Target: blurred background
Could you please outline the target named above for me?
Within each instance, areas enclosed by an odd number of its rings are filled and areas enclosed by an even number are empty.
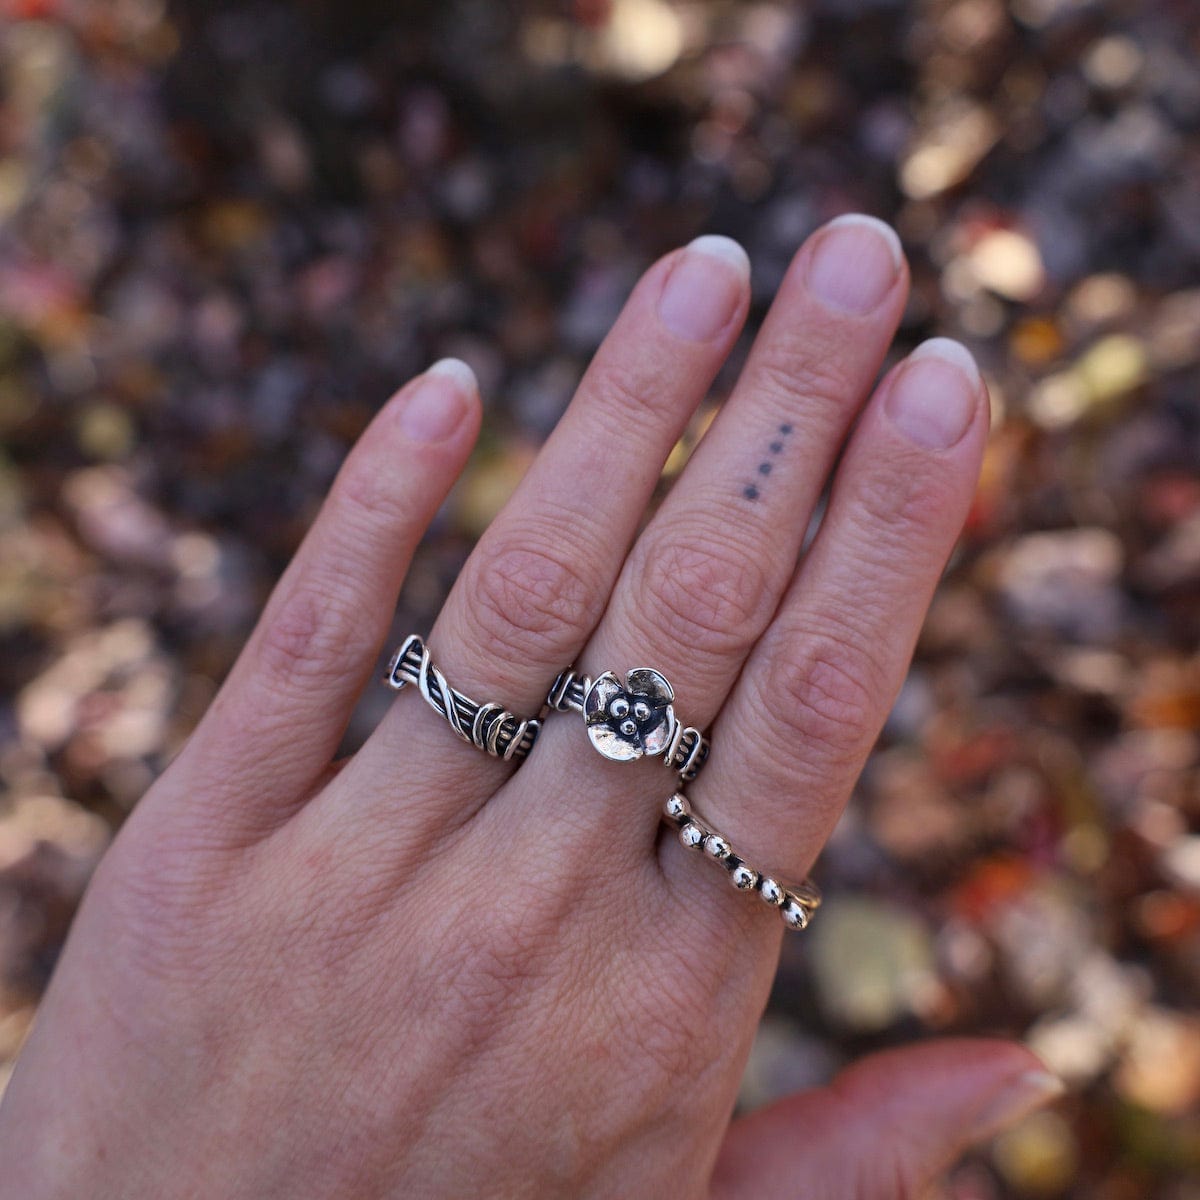
[[[747,1106],[823,1078],[862,1050],[950,1031],[1021,1036],[1070,1082],[1072,1094],[957,1169],[947,1196],[1194,1200],[1200,1196],[1200,469],[1200,13],[1194,0],[824,0],[808,4],[648,0],[162,4],[159,0],[0,0],[0,1088],[22,1041],[87,878],[114,831],[201,715],[353,439],[395,386],[443,354],[465,357],[481,376],[488,418],[479,451],[420,552],[395,627],[426,629],[471,545],[526,469],[638,273],[657,255],[705,231],[738,237],[753,257],[756,321],[800,240],[825,218],[858,208],[897,224],[916,283],[896,353],[933,333],[962,338],[979,356],[994,395],[995,427],[975,508],[886,732],[819,871],[829,905],[806,939],[791,939],[743,1091]],[[729,385],[744,344],[667,470],[673,475]],[[365,698],[348,742],[360,742],[388,701],[382,688]]]

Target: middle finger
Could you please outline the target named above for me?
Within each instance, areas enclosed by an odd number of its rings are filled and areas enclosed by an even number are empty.
[[[584,645],[604,606],[669,453],[726,356],[741,327],[748,305],[749,264],[742,249],[728,239],[708,236],[660,261],[643,277],[590,366],[562,420],[518,488],[471,554],[430,635],[430,652],[451,685],[470,696],[498,703],[515,713],[535,714],[556,671]],[[441,836],[464,821],[511,774],[516,762],[498,760],[455,738],[442,719],[412,694],[399,698],[331,792],[331,811],[344,812],[350,797],[358,823],[378,812],[399,836]],[[396,812],[393,788],[398,771],[403,771],[407,798],[403,814]]]

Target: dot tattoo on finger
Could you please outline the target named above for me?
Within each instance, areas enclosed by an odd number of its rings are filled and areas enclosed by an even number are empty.
[[[776,435],[769,445],[769,451],[771,455],[777,457],[783,452],[786,438],[790,436],[793,431],[793,426],[789,423],[784,423],[777,426]],[[752,482],[743,487],[742,494],[745,499],[752,501],[758,500],[761,495],[761,490],[758,482]],[[769,459],[765,459],[758,464],[757,474],[764,479],[771,474],[774,463]]]

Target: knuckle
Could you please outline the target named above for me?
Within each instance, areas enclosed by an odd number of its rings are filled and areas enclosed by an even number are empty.
[[[216,852],[218,839],[213,830],[194,818],[167,822],[139,818],[148,809],[138,809],[101,868],[114,919],[114,937],[124,943],[123,953],[147,975],[160,980],[195,980],[206,969],[194,953],[198,938],[207,938],[210,945],[226,943],[232,931],[238,931],[243,897],[238,882],[227,870],[228,857]]]
[[[366,529],[406,527],[414,521],[414,511],[411,494],[404,484],[405,472],[379,469],[379,464],[351,460],[336,479],[330,491],[329,499],[339,528],[362,528]]]
[[[268,615],[259,638],[256,655],[260,667],[273,679],[294,679],[311,683],[343,675],[347,656],[369,641],[374,642],[372,622],[350,593],[309,579],[284,595],[276,611]]]
[[[570,902],[551,885],[539,886],[537,881],[530,880],[518,885],[511,904],[497,905],[474,899],[467,907],[470,919],[462,923],[454,938],[451,956],[455,962],[453,991],[456,1024],[462,1027],[493,1027],[496,1014],[504,1012],[554,976],[559,961],[561,920]]]
[[[646,621],[652,622],[656,633],[715,657],[741,656],[757,638],[769,617],[773,593],[763,568],[750,555],[718,540],[707,540],[698,544],[683,531],[665,530],[643,546],[639,553],[637,595],[645,601]]]
[[[881,531],[887,530],[886,546],[892,554],[908,555],[912,548],[927,540],[938,524],[937,518],[950,504],[951,496],[945,480],[932,474],[924,461],[900,461],[891,462],[886,470],[866,473],[859,485],[856,500],[859,527],[865,540],[879,542]]]
[[[724,975],[689,951],[678,945],[665,952],[658,945],[639,961],[644,964],[642,985],[622,996],[624,1002],[618,1009],[617,1027],[639,1061],[652,1065],[656,1071],[648,1073],[648,1082],[655,1080],[674,1095],[682,1084],[696,1094],[708,1094],[720,1078],[727,1065],[723,1058],[704,1051],[712,1036],[714,1009],[720,1006],[722,989],[728,983]],[[670,1013],[670,1020],[663,1020],[663,1013]]]
[[[789,352],[784,349],[766,358],[756,369],[754,387],[793,411],[798,397],[802,398],[811,409],[813,418],[819,420],[822,414],[827,414],[827,420],[840,425],[849,413],[849,402],[856,397],[856,389],[835,353],[813,355],[810,350]]]
[[[534,643],[544,644],[548,652],[572,645],[598,621],[603,601],[602,590],[589,580],[577,534],[554,528],[529,527],[480,544],[469,563],[465,582],[468,618],[482,644],[511,661],[527,660]]]
[[[697,1053],[697,1047],[702,1046],[711,1025],[711,1008],[706,1012],[704,1022],[676,1016],[682,1009],[679,996],[673,994],[662,999],[660,1008],[634,1010],[630,1020],[621,1024],[622,1036],[628,1040],[630,1049],[637,1060],[653,1068],[642,1076],[649,1082],[656,1081],[660,1089],[672,1091],[684,1080],[698,1089],[705,1081],[705,1075],[711,1069],[712,1059]],[[671,1021],[661,1019],[664,1012],[672,1013]]]
[[[658,408],[651,399],[659,394],[662,387],[630,371],[628,367],[616,364],[610,364],[604,368],[597,382],[596,393],[606,409],[615,410],[623,420],[644,415],[656,415]]]
[[[783,741],[808,758],[815,744],[834,765],[856,765],[883,706],[884,695],[877,667],[848,630],[829,631],[807,636],[799,654],[783,654],[774,658],[766,674],[764,708],[784,736]]]

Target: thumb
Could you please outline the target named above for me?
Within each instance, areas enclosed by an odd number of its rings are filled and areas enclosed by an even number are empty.
[[[734,1122],[727,1136],[713,1178],[715,1200],[752,1200],[766,1195],[807,1200],[908,1200],[919,1195],[971,1145],[985,1140],[1062,1094],[1063,1086],[1027,1049],[1001,1041],[957,1039],[944,1040],[871,1055],[843,1072],[830,1085],[793,1096]]]

